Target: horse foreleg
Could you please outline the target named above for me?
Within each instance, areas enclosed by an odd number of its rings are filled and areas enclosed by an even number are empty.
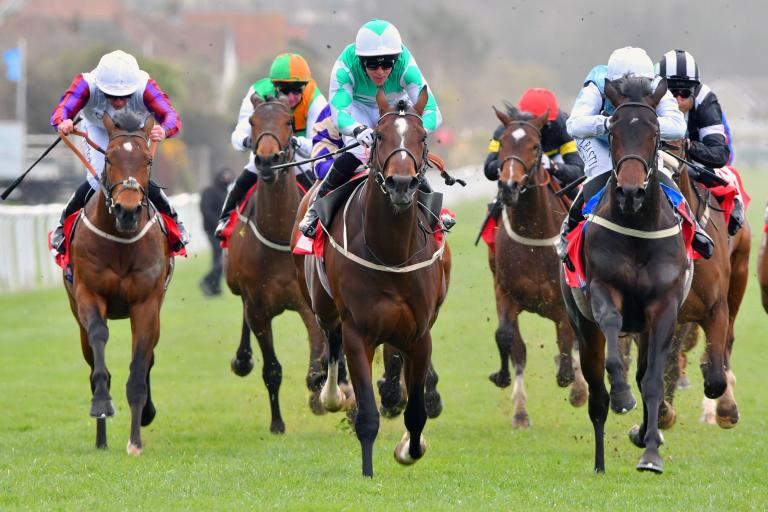
[[[500,359],[500,370],[489,375],[489,379],[497,386],[501,388],[507,388],[511,383],[511,378],[509,368],[509,361],[512,345],[511,320],[508,312],[511,306],[511,302],[498,283],[495,283],[495,292],[497,309],[497,313],[499,320],[499,324],[495,333],[495,337]]]
[[[579,353],[582,372],[589,388],[588,408],[589,417],[593,425],[595,445],[594,472],[599,473],[605,473],[604,440],[604,430],[609,408],[610,398],[604,382],[605,348],[605,342],[603,336],[596,325],[588,321],[584,317],[580,317],[580,326],[575,328],[579,341]]]
[[[328,346],[328,359],[327,376],[320,392],[320,401],[327,411],[332,412],[336,412],[340,410],[344,404],[345,395],[341,390],[339,384],[339,362],[341,358],[342,335],[340,326],[338,326],[327,332]]]
[[[88,340],[87,331],[80,325],[80,338],[83,355],[90,368],[89,379],[89,384],[93,397],[94,389],[93,381],[94,361],[94,355]],[[96,447],[100,449],[107,449],[106,418],[100,417],[96,419],[97,423]],[[111,375],[107,371],[107,388],[111,388]]]
[[[610,393],[611,409],[615,412],[621,414],[627,413],[636,407],[636,401],[627,382],[624,365],[619,352],[619,336],[622,324],[621,307],[621,297],[613,290],[599,281],[594,280],[590,283],[591,301],[591,309],[596,322],[605,336],[607,348],[607,356],[605,362],[605,366],[611,386]]]
[[[270,431],[275,434],[281,434],[285,432],[285,426],[281,415],[279,403],[279,391],[282,380],[282,368],[277,358],[274,348],[271,324],[271,318],[269,318],[253,304],[249,304],[247,310],[249,325],[256,337],[261,351],[263,362],[262,377],[268,392],[271,414]]]
[[[313,413],[317,415],[324,414],[326,411],[321,402],[320,397],[320,391],[327,374],[324,363],[324,353],[326,340],[326,336],[320,328],[312,312],[303,300],[296,308],[308,332],[309,352],[309,364],[306,379],[306,385],[310,393],[309,402],[309,406]]]
[[[369,477],[373,477],[373,466],[372,462],[373,446],[378,433],[380,417],[376,406],[372,383],[371,366],[375,349],[374,343],[363,336],[347,321],[342,325],[343,349],[346,356],[348,367],[357,402],[357,412],[355,420],[355,431],[361,446],[362,460],[362,474]]]
[[[78,306],[78,318],[81,325],[85,328],[88,346],[92,359],[91,381],[92,397],[90,412],[91,417],[103,419],[114,415],[115,411],[109,391],[111,382],[111,377],[107,369],[105,359],[105,348],[109,335],[107,324],[105,319],[106,307],[104,303],[81,288],[78,292],[77,302]],[[83,347],[84,354],[89,351]],[[106,438],[103,445],[106,446]]]
[[[559,387],[565,387],[573,383],[575,378],[572,354],[575,337],[563,310],[562,317],[555,321],[556,335],[557,344],[559,352],[556,358],[557,370],[556,380]]]
[[[434,368],[433,362],[430,359],[430,362],[426,378],[425,391],[425,407],[428,418],[433,419],[438,417],[441,413],[443,409],[443,403],[440,394],[437,389],[437,385],[439,377]]]
[[[251,331],[247,322],[246,313],[245,296],[242,297],[243,305],[243,317],[241,331],[241,339],[235,357],[232,359],[230,364],[232,372],[241,377],[247,376],[252,370],[254,366],[250,337]]]
[[[407,399],[401,387],[401,374],[403,367],[403,356],[397,349],[386,343],[383,347],[384,375],[377,383],[381,402],[380,409],[380,414],[385,417],[390,418],[394,418],[401,414],[407,404]]]
[[[405,377],[408,394],[408,402],[404,414],[404,421],[407,431],[401,440],[396,446],[394,452],[395,459],[400,463],[406,465],[413,464],[424,455],[426,448],[426,440],[422,434],[427,418],[424,399],[424,389],[426,382],[426,378],[431,358],[431,335],[428,333],[414,344],[405,365]]]
[[[130,372],[126,387],[126,393],[131,413],[131,429],[127,449],[128,455],[141,455],[142,445],[140,429],[145,417],[144,413],[148,404],[152,411],[146,411],[150,422],[149,413],[154,418],[154,408],[149,397],[149,372],[154,360],[154,350],[159,338],[159,320],[160,302],[154,300],[131,306],[130,314],[132,334],[132,357],[130,365]]]
[[[147,394],[147,398],[141,416],[141,426],[143,427],[151,424],[156,414],[156,410],[152,400],[151,393],[150,376],[152,368],[153,368],[155,359],[153,353],[147,372],[146,380]]]
[[[706,338],[706,348],[702,357],[701,368],[704,379],[704,392],[707,397],[714,399],[720,397],[724,392],[727,386],[725,371],[727,334],[728,330],[728,305],[725,300],[721,300],[710,310],[709,314],[700,323]]]

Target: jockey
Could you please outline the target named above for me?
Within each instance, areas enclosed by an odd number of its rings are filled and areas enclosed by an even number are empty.
[[[733,183],[735,179],[725,166],[732,161],[732,153],[731,142],[726,122],[716,95],[708,86],[700,82],[699,69],[692,55],[684,50],[671,50],[665,54],[657,64],[656,70],[659,75],[667,79],[668,86],[687,122],[688,136],[689,140],[688,153],[691,159],[695,162],[729,175],[729,181]],[[741,194],[737,192],[728,225],[729,234],[733,236],[744,222],[744,203]],[[720,185],[710,180],[700,180],[704,185],[710,187]]]
[[[547,122],[541,130],[542,164],[556,180],[561,185],[566,185],[582,176],[584,172],[584,163],[577,150],[575,142],[567,132],[566,125],[567,114],[559,109],[555,95],[549,90],[541,88],[530,88],[524,92],[518,103],[517,109],[521,112],[526,112],[538,117],[548,110]],[[498,180],[500,171],[498,162],[499,140],[505,126],[498,126],[495,131],[488,148],[489,153],[484,164],[484,171],[487,178],[492,181]]]
[[[117,50],[102,56],[96,68],[90,72],[78,74],[53,110],[50,122],[62,135],[68,135],[74,131],[73,119],[82,109],[85,122],[85,129],[90,139],[102,148],[106,148],[109,140],[101,118],[105,112],[112,116],[124,109],[144,115],[152,114],[159,123],[154,125],[149,137],[154,143],[176,135],[181,127],[181,121],[166,94],[146,72],[140,69],[135,58],[130,54]],[[66,218],[84,206],[91,190],[99,191],[98,179],[88,173],[87,180],[75,192],[66,206],[51,239],[52,246],[59,252],[65,251],[63,225]],[[161,188],[151,181],[147,191],[149,199],[161,213],[171,216],[178,225],[182,238],[179,247],[173,247],[174,252],[189,242],[189,235]],[[84,139],[83,146],[85,157],[100,177],[105,167],[105,154],[95,150]]]
[[[604,187],[611,175],[612,163],[607,136],[610,117],[616,109],[604,95],[605,80],[616,80],[626,76],[642,77],[652,81],[654,87],[660,79],[655,75],[653,62],[642,48],[626,47],[616,50],[611,54],[607,66],[599,65],[592,69],[585,79],[583,88],[578,95],[566,125],[568,133],[573,136],[580,154],[585,163],[586,182],[574,201],[562,227],[560,239],[555,246],[559,256],[567,264],[567,236],[583,219],[582,208],[585,202]],[[685,132],[685,120],[671,94],[667,91],[656,107],[661,140],[676,140],[682,138]],[[711,239],[696,223],[692,247],[705,258],[711,257],[714,245]],[[658,179],[677,190],[677,187],[670,178],[661,172]]]
[[[360,166],[368,162],[368,149],[373,143],[380,113],[375,99],[378,87],[382,88],[390,103],[404,98],[415,105],[419,93],[426,82],[414,58],[402,42],[401,37],[396,27],[387,21],[375,19],[364,24],[357,33],[355,43],[348,45],[339,56],[332,70],[329,94],[332,115],[341,134],[344,146],[356,141],[361,145],[342,154],[335,160],[299,226],[306,237],[314,237],[317,227],[318,216],[313,201],[348,181]],[[432,92],[428,89],[428,100],[422,116],[424,127],[429,134],[433,132],[441,125],[442,117]]]
[[[312,148],[313,127],[327,102],[311,75],[308,63],[302,56],[292,53],[277,55],[271,66],[269,76],[259,80],[249,87],[240,107],[237,124],[231,136],[232,147],[241,152],[250,151],[248,163],[230,191],[224,204],[216,231],[217,236],[221,235],[231,213],[247,192],[257,181],[258,177],[252,149],[250,118],[254,111],[254,107],[250,99],[252,95],[256,93],[264,98],[268,96],[286,96],[292,114],[294,134],[292,142],[295,149],[294,160],[308,158]],[[302,175],[305,171],[297,165],[293,171],[298,175]],[[312,183],[305,183],[308,188]]]

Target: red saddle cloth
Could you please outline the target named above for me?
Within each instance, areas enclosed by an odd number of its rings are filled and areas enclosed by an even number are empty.
[[[493,217],[489,217],[484,226],[481,232],[481,236],[482,240],[486,243],[492,252],[495,252],[495,239],[496,233],[498,226],[497,220]]]
[[[716,174],[728,182],[728,184],[715,187],[709,189],[718,200],[722,208],[726,223],[729,221],[734,205],[734,201],[737,196],[741,196],[745,212],[751,200],[744,187],[740,174],[737,169],[731,166],[715,169]]]
[[[81,210],[78,210],[66,218],[64,224],[64,238],[65,251],[63,255],[53,248],[51,241],[52,231],[48,232],[48,246],[51,251],[55,253],[55,261],[58,266],[66,270],[70,263],[70,250],[71,238]],[[161,226],[169,244],[170,251],[170,256],[187,256],[186,248],[182,245],[180,250],[176,251],[171,249],[181,241],[181,234],[175,221],[169,216],[158,212],[162,218],[162,222]]]

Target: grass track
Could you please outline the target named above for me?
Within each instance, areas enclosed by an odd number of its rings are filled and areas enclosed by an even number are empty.
[[[452,288],[433,332],[434,357],[445,407],[441,418],[427,423],[428,454],[413,467],[399,467],[391,452],[404,430],[402,418],[382,421],[374,453],[374,480],[361,478],[359,446],[340,415],[313,416],[309,410],[304,382],[308,349],[298,316],[289,312],[275,322],[276,348],[284,370],[281,401],[287,432],[282,436],[270,435],[268,399],[260,375],[260,354],[250,377],[238,378],[228,370],[239,337],[240,304],[232,295],[206,301],[195,286],[208,261],[204,256],[179,264],[162,313],[162,333],[152,377],[153,397],[159,413],[153,424],[142,431],[145,453],[138,459],[125,455],[130,415],[125,397],[130,342],[127,321],[111,322],[107,358],[117,416],[108,422],[108,451],[96,451],[94,421],[89,418],[88,369],[80,353],[78,333],[62,288],[0,297],[0,509],[120,509],[154,507],[173,510],[207,509],[374,510],[410,509],[527,510],[764,510],[768,505],[767,404],[762,392],[768,359],[764,346],[766,316],[759,304],[754,261],[762,234],[762,212],[768,180],[756,172],[743,175],[755,199],[749,213],[755,235],[749,286],[737,325],[737,339],[732,363],[738,378],[736,394],[743,419],[733,431],[698,424],[701,377],[693,361],[688,370],[695,387],[678,395],[678,424],[664,435],[665,475],[638,474],[634,468],[640,453],[627,439],[627,430],[642,417],[641,409],[621,418],[611,412],[606,425],[606,475],[593,475],[593,436],[586,408],[574,409],[567,404],[567,391],[556,387],[554,326],[529,314],[521,322],[528,349],[527,388],[532,427],[529,431],[512,431],[510,390],[497,390],[486,378],[499,364],[494,338],[496,318],[485,248],[471,246],[483,212],[482,203],[468,203],[457,208],[460,223],[451,236],[454,264]]]

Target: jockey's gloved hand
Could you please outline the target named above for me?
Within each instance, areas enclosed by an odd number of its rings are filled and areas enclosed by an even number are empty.
[[[608,116],[604,116],[603,127],[604,125],[604,132],[602,133],[606,134],[609,132],[610,126],[610,117]]]
[[[243,139],[242,144],[244,147],[245,148],[250,149],[252,146],[252,140],[251,136],[248,136]]]
[[[542,154],[541,163],[543,167],[551,173],[554,172],[554,167],[550,159],[547,154]]]
[[[364,147],[369,148],[372,146],[374,138],[374,130],[366,126],[362,125],[354,129],[353,135],[358,142]]]

